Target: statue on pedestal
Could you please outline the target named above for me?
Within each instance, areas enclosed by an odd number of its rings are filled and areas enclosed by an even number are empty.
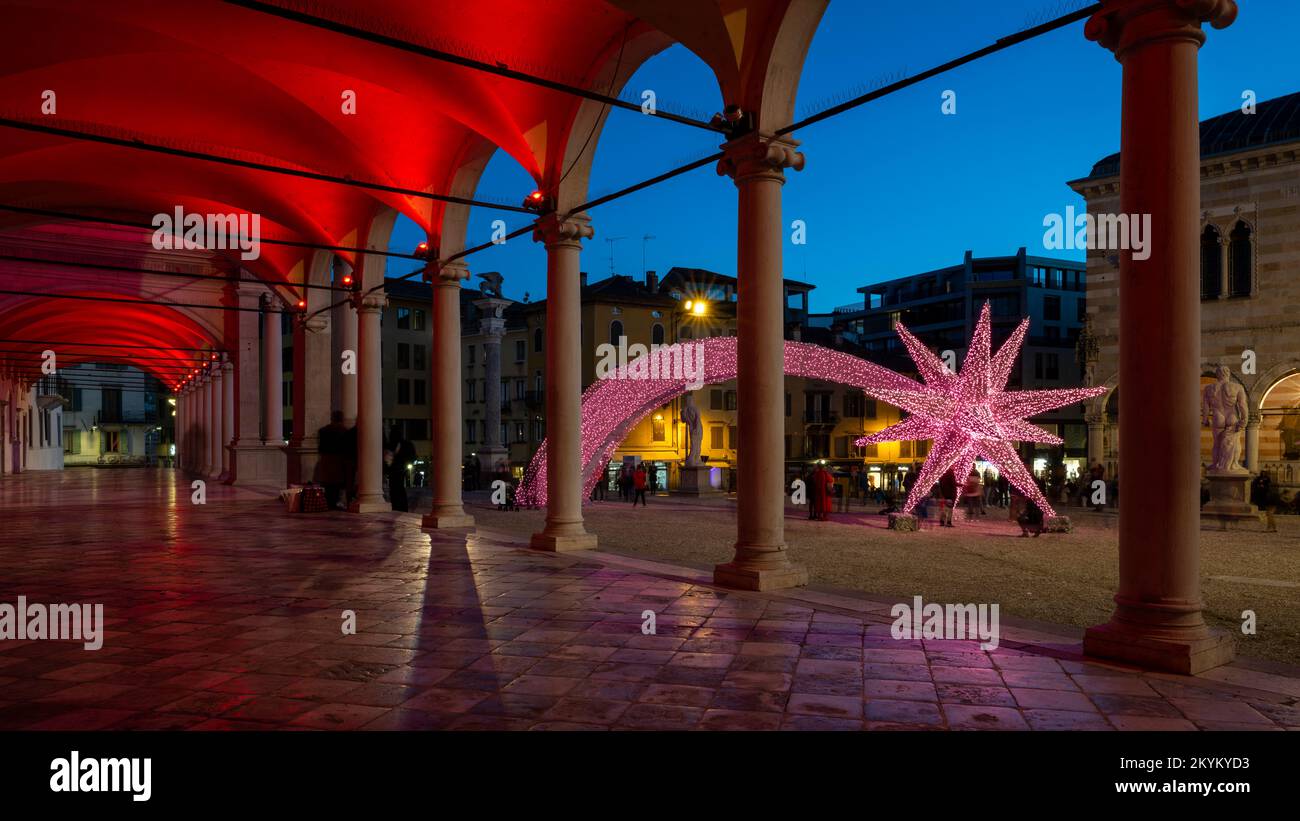
[[[703,429],[700,412],[695,405],[692,392],[687,392],[684,396],[680,419],[687,426],[688,447],[685,465],[689,467],[695,467],[700,465],[700,457],[702,445]]]
[[[1217,381],[1203,388],[1201,411],[1204,425],[1211,427],[1213,434],[1212,462],[1209,467],[1210,473],[1229,474],[1243,474],[1249,472],[1240,464],[1241,452],[1241,434],[1245,427],[1249,411],[1246,392],[1240,384],[1232,380],[1227,366],[1219,365],[1216,369]]]

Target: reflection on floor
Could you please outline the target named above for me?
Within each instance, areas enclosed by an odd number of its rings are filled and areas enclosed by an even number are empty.
[[[1196,679],[1137,673],[1081,661],[1067,639],[1003,630],[1003,647],[986,654],[973,642],[893,640],[886,607],[809,591],[775,594],[735,593],[712,588],[700,574],[600,554],[559,556],[533,552],[502,535],[458,536],[421,532],[418,515],[289,514],[270,496],[209,484],[206,505],[192,505],[189,481],[170,471],[85,469],[0,479],[0,603],[103,603],[107,627],[103,649],[89,652],[77,641],[0,640],[0,729],[265,729],[607,729],[1151,729],[1300,728],[1300,679],[1236,666]],[[646,610],[655,613],[655,634],[643,633]],[[349,613],[355,614],[356,634],[342,632]]]

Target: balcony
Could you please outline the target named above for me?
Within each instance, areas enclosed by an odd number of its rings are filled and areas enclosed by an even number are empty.
[[[841,418],[837,412],[816,410],[817,411],[805,411],[804,416],[804,422],[807,424],[816,424],[837,425]]]

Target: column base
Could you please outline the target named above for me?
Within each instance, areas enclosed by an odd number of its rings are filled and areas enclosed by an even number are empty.
[[[716,565],[714,571],[714,585],[734,589],[755,591],[759,592],[805,586],[808,584],[808,572],[803,566],[784,561],[778,563],[756,564],[733,560],[732,562]]]
[[[598,541],[597,536],[591,533],[563,534],[553,534],[541,532],[532,535],[530,542],[530,548],[552,552],[569,552],[596,549]]]
[[[348,508],[348,512],[361,514],[379,512],[388,512],[392,511],[392,506],[390,502],[384,499],[381,494],[373,494],[371,495],[363,495],[351,501]]]
[[[1084,656],[1130,664],[1145,669],[1187,675],[1194,675],[1231,662],[1234,656],[1233,638],[1226,632],[1219,630],[1207,630],[1205,635],[1185,638],[1156,638],[1139,628],[1111,622],[1086,629],[1083,645]]]
[[[230,464],[229,475],[224,481],[228,484],[240,486],[254,485],[281,488],[286,487],[286,460],[284,452],[280,447],[258,443],[249,445],[238,444],[230,447]]]
[[[314,444],[292,444],[284,449],[286,457],[289,484],[305,484],[316,479],[316,467],[319,460],[319,450]]]
[[[439,512],[424,514],[421,521],[421,527],[425,529],[454,529],[473,528],[475,524],[474,517],[463,512],[459,513]]]

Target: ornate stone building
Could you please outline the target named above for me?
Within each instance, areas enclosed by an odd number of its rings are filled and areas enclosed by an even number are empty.
[[[1245,465],[1253,472],[1267,470],[1287,500],[1300,488],[1300,98],[1300,92],[1259,103],[1253,113],[1237,110],[1200,123],[1201,160],[1200,255],[1201,327],[1200,350],[1203,384],[1212,381],[1216,365],[1225,364],[1247,392],[1251,415],[1245,433]],[[1119,285],[1116,251],[1089,250],[1087,260],[1088,362],[1092,384],[1103,384],[1113,390],[1088,405],[1089,461],[1102,461],[1111,476],[1121,469],[1118,460],[1118,390],[1122,389],[1118,355]],[[1119,154],[1098,161],[1088,176],[1069,184],[1087,200],[1090,215],[1119,213]],[[1202,462],[1210,461],[1211,436],[1208,427],[1202,432]]]

